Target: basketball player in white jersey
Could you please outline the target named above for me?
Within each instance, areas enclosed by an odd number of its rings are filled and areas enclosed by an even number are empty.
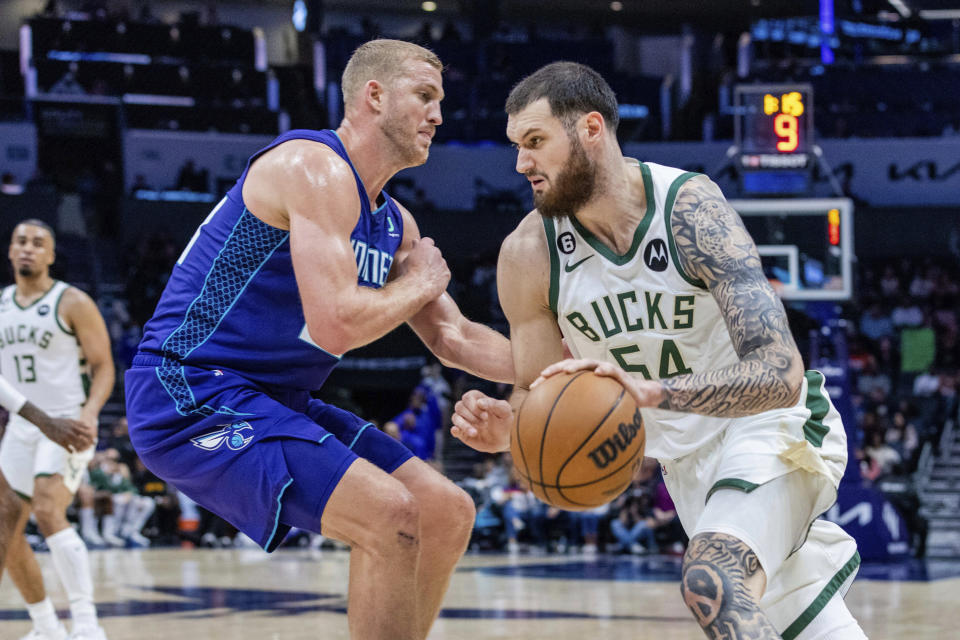
[[[40,220],[26,220],[15,227],[8,252],[16,282],[0,293],[0,373],[25,398],[53,416],[76,418],[95,433],[99,413],[114,384],[114,369],[107,330],[95,302],[83,292],[51,277],[49,271],[55,257],[55,240],[51,228]],[[23,500],[16,532],[22,532],[31,509],[50,549],[54,568],[69,598],[73,627],[69,638],[82,640],[106,638],[97,620],[87,548],[64,516],[95,448],[91,445],[81,450],[70,450],[45,436],[41,430],[16,415],[11,417],[0,446],[0,471]],[[34,628],[26,638],[30,640],[64,639],[68,636],[45,592],[41,571],[34,555],[22,534],[11,540],[6,568],[26,603]],[[90,373],[89,390],[85,391],[80,359],[85,359]]]
[[[552,63],[526,78],[513,89],[507,101],[508,136],[518,150],[516,169],[530,180],[536,207],[503,243],[498,266],[499,298],[509,321],[517,384],[509,404],[470,391],[457,405],[453,434],[475,448],[488,451],[507,450],[515,410],[539,377],[587,369],[619,379],[640,406],[647,432],[647,455],[657,458],[690,542],[682,564],[682,597],[709,638],[861,639],[865,636],[841,599],[860,564],[854,541],[834,524],[816,518],[834,502],[847,455],[845,434],[818,372],[805,372],[781,303],[764,276],[754,243],[716,185],[704,176],[623,157],[616,138],[617,102],[607,83],[590,68],[574,63]],[[576,359],[563,361],[562,338]]]
[[[95,434],[90,427],[76,420],[51,417],[30,402],[0,375],[0,405],[11,415],[18,415],[37,426],[46,437],[68,449],[82,450],[92,446],[95,441]],[[15,530],[19,521],[21,510],[21,502],[15,491],[10,487],[2,473],[0,473],[0,575],[2,571],[11,540],[20,532]]]

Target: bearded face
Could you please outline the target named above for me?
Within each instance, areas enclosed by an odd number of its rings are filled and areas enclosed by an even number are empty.
[[[550,187],[534,194],[534,204],[540,214],[549,218],[561,218],[573,216],[592,198],[596,189],[598,169],[595,163],[590,160],[575,133],[567,131],[570,142],[570,155],[555,177],[544,176],[549,182]]]

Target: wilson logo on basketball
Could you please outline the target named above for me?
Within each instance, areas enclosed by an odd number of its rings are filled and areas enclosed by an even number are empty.
[[[629,446],[643,427],[642,418],[640,412],[636,410],[630,423],[620,423],[617,432],[603,441],[600,445],[588,454],[598,469],[603,469],[616,460],[620,453],[626,451]]]

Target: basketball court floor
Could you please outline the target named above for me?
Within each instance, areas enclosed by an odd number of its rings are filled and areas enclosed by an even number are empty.
[[[259,550],[197,550],[161,549],[95,551],[91,553],[101,620],[110,640],[167,640],[175,638],[221,640],[347,640],[345,597],[349,554],[345,551],[280,550],[270,556]],[[429,637],[434,640],[547,640],[698,640],[705,638],[681,602],[678,585],[679,558],[672,556],[522,556],[467,554],[454,575],[442,614]],[[846,599],[871,639],[945,640],[960,635],[960,562],[927,560],[893,565],[865,564]],[[0,584],[0,639],[16,639],[30,630],[28,617],[8,576]],[[49,554],[38,555],[54,602],[64,616],[67,604],[51,569]]]

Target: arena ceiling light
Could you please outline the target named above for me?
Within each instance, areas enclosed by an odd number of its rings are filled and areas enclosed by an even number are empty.
[[[960,10],[952,9],[944,9],[942,10],[923,10],[919,11],[920,17],[926,20],[945,20],[960,19]]]
[[[423,11],[428,12],[434,12],[437,8],[437,3],[431,0],[427,0],[421,3],[421,7]]]
[[[613,11],[618,12],[622,10],[623,6],[622,2],[618,1],[619,0],[614,0],[614,1],[610,3],[610,9]]]

